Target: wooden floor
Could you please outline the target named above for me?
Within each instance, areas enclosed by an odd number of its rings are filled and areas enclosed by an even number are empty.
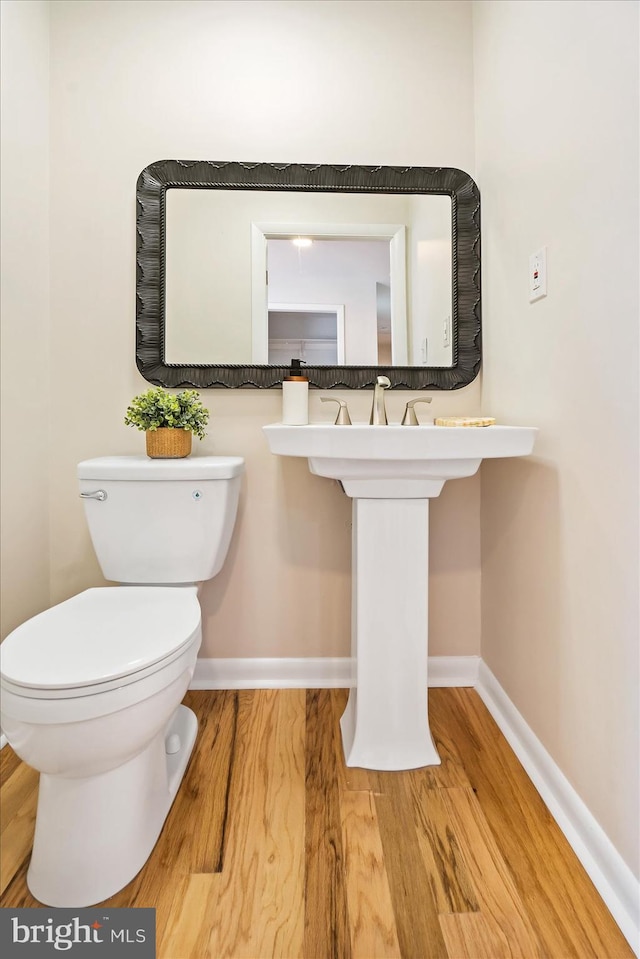
[[[152,856],[140,874],[107,905],[157,908],[158,959],[264,959],[296,957],[303,959],[504,959],[616,959],[633,955],[591,883],[475,691],[468,689],[430,690],[431,723],[443,765],[404,773],[378,773],[344,767],[337,721],[347,699],[344,691],[312,690],[190,692],[186,700],[200,718],[199,738],[187,774]],[[2,752],[2,907],[38,906],[25,885],[36,808],[37,776],[6,747]]]

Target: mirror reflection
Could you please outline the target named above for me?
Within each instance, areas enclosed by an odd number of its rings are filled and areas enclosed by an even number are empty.
[[[287,355],[297,357],[312,365],[375,364],[386,361],[380,358],[380,334],[386,335],[389,345],[387,362],[391,363],[390,270],[390,243],[385,240],[326,239],[310,229],[291,239],[268,239],[267,246],[268,364],[288,363]]]
[[[296,355],[311,365],[449,367],[453,365],[452,201],[449,195],[276,192],[272,190],[179,189],[166,190],[165,357],[166,364],[204,364],[285,365]]]

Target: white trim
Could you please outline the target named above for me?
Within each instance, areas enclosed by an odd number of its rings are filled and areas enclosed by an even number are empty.
[[[335,658],[326,657],[310,658],[275,658],[198,658],[190,688],[195,689],[315,688],[348,688],[352,686],[352,661],[349,657]],[[433,687],[456,686],[475,686],[480,660],[477,656],[437,657],[429,657],[429,685]]]
[[[440,687],[473,687],[477,684],[478,671],[481,660],[479,656],[430,656],[428,660],[428,685],[433,688]]]
[[[0,733],[0,750],[9,743],[8,742],[6,735],[4,733]]]
[[[271,688],[346,688],[350,686],[351,661],[348,657],[340,658],[321,657],[317,658],[198,658],[190,688],[195,689],[248,689]]]
[[[408,321],[406,283],[407,264],[406,259],[406,231],[405,227],[399,227],[390,239],[390,309],[392,360],[394,366],[409,365],[408,332]]]
[[[477,691],[559,826],[636,955],[640,954],[640,884],[598,823],[560,769],[509,698],[485,663],[480,661]]]
[[[268,364],[268,301],[267,274],[267,237],[262,229],[257,224],[251,223],[251,320],[252,342],[252,364]]]

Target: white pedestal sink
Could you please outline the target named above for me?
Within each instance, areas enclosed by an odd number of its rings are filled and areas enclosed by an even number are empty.
[[[533,450],[536,428],[503,426],[475,427],[325,425],[292,426],[273,424],[263,427],[272,454],[307,457],[311,473],[339,480],[346,494],[353,498],[352,615],[352,655],[355,666],[354,684],[341,723],[346,765],[383,770],[400,770],[441,763],[429,729],[427,706],[428,594],[428,498],[438,496],[446,480],[475,474],[483,458],[529,455]]]

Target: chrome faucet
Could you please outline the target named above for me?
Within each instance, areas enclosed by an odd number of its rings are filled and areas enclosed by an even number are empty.
[[[376,382],[374,389],[373,404],[369,423],[372,425],[387,425],[387,420],[384,396],[384,390],[390,387],[391,384],[389,378],[385,376],[378,376]]]

